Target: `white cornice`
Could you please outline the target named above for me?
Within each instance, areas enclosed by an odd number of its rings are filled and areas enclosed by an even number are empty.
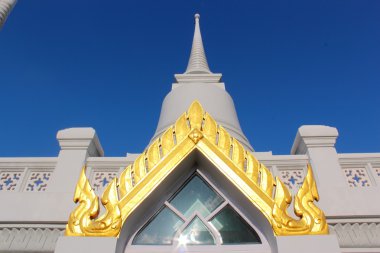
[[[88,150],[89,156],[104,156],[104,152],[97,135],[93,128],[69,128],[62,130],[58,131],[57,135],[57,139],[62,150]]]
[[[294,142],[291,150],[291,154],[305,154],[308,148],[325,147],[334,147],[338,136],[338,132],[336,128],[322,125],[304,125],[299,128]]]

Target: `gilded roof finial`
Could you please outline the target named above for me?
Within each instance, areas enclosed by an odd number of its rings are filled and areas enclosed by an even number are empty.
[[[195,27],[193,40],[190,58],[189,61],[185,74],[211,74],[211,72],[208,66],[208,65],[205,53],[202,40],[199,22],[200,16],[197,12],[194,17],[195,17]]]

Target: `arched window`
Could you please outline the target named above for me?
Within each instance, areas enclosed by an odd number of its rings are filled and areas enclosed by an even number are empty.
[[[227,248],[231,251],[235,248],[239,248],[239,252],[249,248],[252,253],[252,248],[263,249],[263,247],[268,249],[267,244],[263,245],[262,239],[251,224],[245,220],[227,199],[219,192],[197,171],[185,182],[183,186],[168,199],[156,214],[147,221],[137,232],[129,242],[125,252],[132,252],[137,250],[137,252],[157,250],[162,252],[162,248],[173,249],[179,248],[178,252],[195,251],[191,249],[203,246],[203,250],[212,248],[216,249]],[[253,252],[271,252],[266,250],[262,251],[253,250]]]

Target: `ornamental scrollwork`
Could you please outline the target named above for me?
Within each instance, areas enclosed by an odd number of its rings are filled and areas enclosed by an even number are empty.
[[[129,216],[136,208],[179,163],[193,150],[198,149],[210,159],[214,159],[217,169],[224,168],[224,174],[265,216],[272,226],[275,235],[293,235],[328,234],[328,228],[324,213],[315,204],[319,197],[311,166],[308,164],[308,172],[301,187],[295,196],[294,205],[294,211],[298,219],[292,218],[288,213],[288,208],[292,201],[292,197],[288,189],[278,177],[274,178],[271,172],[248,151],[206,112],[198,101],[194,101],[186,112],[181,115],[174,124],[167,129],[161,136],[151,143],[147,149],[130,165],[125,168],[118,178],[113,180],[105,189],[101,199],[105,211],[103,215],[99,217],[99,200],[90,185],[83,168],[74,195],[74,201],[79,204],[71,214],[66,229],[66,236],[118,236],[122,226]]]

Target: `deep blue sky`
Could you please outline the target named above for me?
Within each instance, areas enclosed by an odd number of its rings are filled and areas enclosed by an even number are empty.
[[[337,145],[338,152],[380,152],[380,1],[351,0],[331,1],[230,1],[212,0],[203,1],[177,0],[165,1],[33,0],[19,0],[0,34],[0,156],[57,156],[59,149],[55,133],[62,128],[89,126],[95,128],[107,156],[124,156],[126,152],[135,153],[142,151],[153,135],[157,124],[162,100],[170,89],[174,74],[184,72],[189,56],[194,26],[193,15],[198,11],[201,15],[201,30],[211,71],[222,73],[227,89],[234,99],[242,128],[256,151],[272,151],[276,154],[289,154],[298,127],[305,124],[323,124],[337,127],[340,133]]]

